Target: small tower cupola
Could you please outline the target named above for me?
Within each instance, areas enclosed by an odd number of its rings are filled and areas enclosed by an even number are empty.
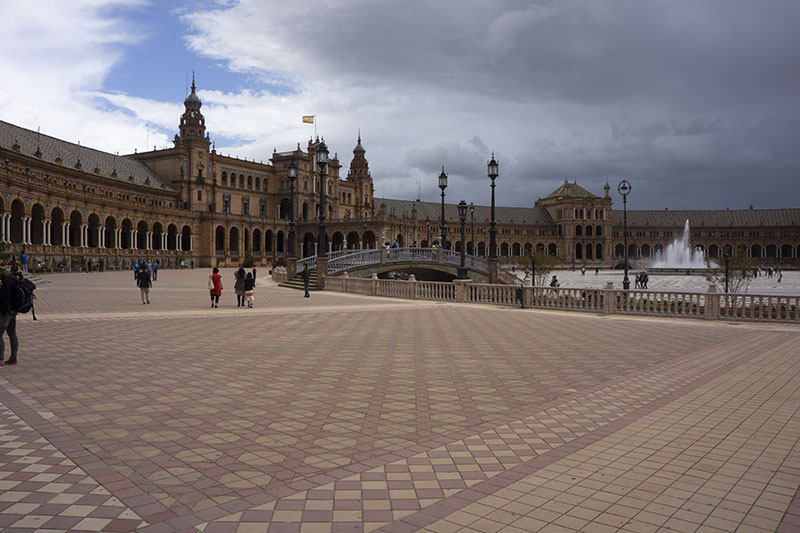
[[[200,110],[202,103],[196,92],[195,78],[193,73],[191,92],[184,101],[185,111],[181,117],[179,130],[181,138],[195,138],[204,139],[206,135],[205,132],[205,120]]]

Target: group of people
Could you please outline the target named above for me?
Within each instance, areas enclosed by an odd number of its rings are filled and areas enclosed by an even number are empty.
[[[234,289],[237,299],[237,307],[242,307],[253,308],[257,270],[254,267],[251,272],[246,272],[244,268],[240,267],[234,274]],[[220,298],[223,288],[222,278],[217,267],[214,267],[208,281],[208,288],[210,292],[211,304],[211,308],[218,308]]]
[[[7,264],[10,266],[12,273],[19,271],[25,272],[29,272],[29,260],[28,256],[24,250],[22,250],[18,259],[13,253],[11,256]],[[2,266],[6,266],[4,263]]]
[[[649,276],[646,271],[643,271],[635,276],[635,281],[634,288],[643,289],[647,289],[648,287]]]

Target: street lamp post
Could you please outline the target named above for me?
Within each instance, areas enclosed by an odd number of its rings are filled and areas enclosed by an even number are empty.
[[[458,279],[469,279],[465,265],[466,252],[465,239],[465,225],[467,214],[467,210],[468,206],[464,200],[461,200],[458,205],[459,218],[461,223],[461,239],[460,262],[460,266],[458,272]]]
[[[320,188],[319,192],[320,198],[319,207],[320,205],[318,236],[318,245],[317,258],[327,257],[327,243],[325,217],[325,181],[324,174],[328,159],[328,148],[323,140],[317,148],[317,163],[320,169]]]
[[[362,249],[366,249],[366,234],[368,227],[368,223],[366,218],[365,218],[363,223],[363,227],[364,229],[361,243],[361,247]]]
[[[295,258],[295,231],[294,208],[294,193],[295,183],[297,179],[297,167],[293,160],[292,160],[288,167],[288,176],[290,184],[290,196],[289,219],[288,246],[289,258]]]
[[[431,223],[430,219],[426,217],[427,238],[426,243],[427,243],[427,247],[430,248],[431,246]]]
[[[448,178],[442,166],[442,171],[438,178],[438,183],[441,190],[441,196],[442,200],[441,207],[441,217],[440,240],[440,248],[446,248],[445,238],[446,238],[445,204],[445,190],[447,187]]]
[[[724,255],[725,263],[725,293],[727,294],[729,291],[729,258],[730,254],[726,251]]]
[[[491,199],[490,224],[489,263],[490,279],[490,283],[497,283],[497,254],[496,233],[497,233],[495,221],[495,181],[499,174],[499,166],[492,152],[492,158],[487,165],[487,172],[491,182]]]
[[[470,255],[476,256],[474,232],[474,203],[471,201],[469,206],[471,219],[471,236],[472,254]]]
[[[630,184],[627,180],[622,180],[618,186],[618,192],[623,196],[624,216],[623,220],[624,236],[624,269],[623,290],[629,290],[630,286],[630,282],[628,276],[628,271],[629,267],[628,262],[627,217],[627,196],[631,191],[632,188]]]

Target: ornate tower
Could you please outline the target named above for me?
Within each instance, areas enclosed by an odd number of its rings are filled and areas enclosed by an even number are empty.
[[[347,180],[356,185],[357,189],[357,216],[361,218],[365,218],[373,215],[374,211],[373,200],[373,186],[368,164],[365,154],[366,152],[361,143],[360,131],[358,137],[357,144],[353,151],[353,157],[348,171]]]
[[[184,101],[185,110],[180,119],[179,134],[175,136],[174,142],[177,148],[182,152],[179,171],[180,175],[178,186],[181,206],[186,209],[200,210],[205,211],[207,206],[211,201],[209,191],[205,190],[208,183],[206,179],[212,176],[211,160],[209,150],[211,142],[205,128],[205,119],[201,111],[202,103],[196,92],[195,78],[193,73],[191,92]]]

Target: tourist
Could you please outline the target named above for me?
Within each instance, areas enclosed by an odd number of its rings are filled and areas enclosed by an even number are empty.
[[[150,304],[149,291],[152,286],[152,282],[151,275],[147,268],[141,268],[137,276],[136,283],[140,290],[141,298],[143,304]]]
[[[134,280],[136,280],[138,276],[139,270],[139,263],[137,262],[132,264],[132,269],[134,272]]]
[[[248,308],[253,308],[254,296],[255,279],[252,273],[247,273],[244,282],[244,291],[246,303]]]
[[[585,276],[586,270],[585,266],[582,266],[581,269],[581,275],[584,276]]]
[[[640,287],[640,274],[637,274],[635,277],[634,284],[634,288],[637,289]]]
[[[641,282],[640,284],[642,289],[647,289],[648,287],[649,276],[645,270],[641,275],[642,277]]]
[[[246,274],[244,268],[240,267],[234,274],[235,278],[234,290],[237,298],[237,307],[244,307],[245,303],[244,285]]]
[[[28,257],[25,251],[26,250],[22,250],[20,257],[20,261],[22,270],[24,272],[28,272]]]
[[[152,267],[153,277],[153,281],[157,281],[157,277],[159,265],[159,261],[157,260],[153,263]]]
[[[781,283],[782,279],[782,271],[779,271],[776,267],[777,282],[780,283]]]
[[[216,308],[218,307],[219,298],[220,298],[223,287],[222,285],[221,276],[217,267],[214,267],[210,276],[209,275],[208,287],[210,291],[211,303],[211,307]]]
[[[17,364],[18,342],[18,338],[16,332],[16,311],[12,310],[13,302],[13,296],[16,292],[17,280],[15,276],[8,272],[4,271],[0,274],[0,367]],[[7,362],[3,362],[5,351],[5,344],[3,338],[4,333],[8,335],[11,347],[11,352],[10,357]]]
[[[595,276],[598,276],[599,274],[599,267],[596,267],[595,274]]]
[[[550,283],[550,287],[555,288],[556,288],[560,287],[560,283],[558,282],[557,277],[556,275],[553,275]]]
[[[101,258],[99,261],[99,272],[104,272],[104,259]]]
[[[91,273],[92,271],[92,260],[90,257],[87,261],[86,265],[87,269],[87,273]]]
[[[310,275],[309,270],[306,266],[301,274],[301,277],[303,281],[305,294],[303,296],[307,298],[310,297],[309,291],[309,287]]]

